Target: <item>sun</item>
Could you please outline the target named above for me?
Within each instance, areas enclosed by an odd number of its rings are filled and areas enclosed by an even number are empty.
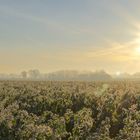
[[[116,73],[117,76],[120,76],[121,74],[120,70],[119,72],[118,70]]]
[[[135,53],[136,55],[140,55],[140,47],[136,47],[135,49]]]

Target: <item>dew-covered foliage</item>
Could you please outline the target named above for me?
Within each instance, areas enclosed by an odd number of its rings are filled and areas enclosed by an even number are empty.
[[[1,81],[0,84],[0,140],[140,140],[140,82],[72,82],[15,82]]]

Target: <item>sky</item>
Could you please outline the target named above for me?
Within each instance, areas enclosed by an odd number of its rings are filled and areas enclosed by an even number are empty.
[[[139,9],[140,1],[138,0],[91,0],[12,0],[0,0],[0,73],[19,73],[24,70],[37,69],[44,73],[60,70],[69,70],[92,71],[103,69],[110,73],[119,73],[123,72],[134,73],[140,71],[140,7]]]

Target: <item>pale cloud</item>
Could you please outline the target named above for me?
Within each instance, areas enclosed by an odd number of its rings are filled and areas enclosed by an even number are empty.
[[[131,10],[126,9],[126,8],[123,4],[123,6],[117,1],[113,1],[112,12],[118,16],[119,17],[126,21],[127,25],[131,25],[133,28],[133,32],[134,30],[134,29],[139,30],[140,30],[140,20],[139,22],[138,18],[135,17],[138,17],[133,14],[135,13],[131,14],[133,13],[129,11]],[[132,29],[131,32],[132,34]]]
[[[95,48],[94,50],[87,53],[87,57],[89,57],[99,59],[110,59],[112,61],[128,61],[132,60],[139,59],[140,55],[139,57],[140,54],[137,54],[136,50],[138,50],[140,46],[140,38],[136,39],[135,39],[129,42],[124,43],[120,43],[113,41],[108,41],[107,39],[108,44],[107,45],[109,46],[100,48]]]
[[[85,27],[78,27],[74,26],[74,23],[73,25],[69,24],[67,24],[67,25],[62,22],[60,22],[50,19],[47,17],[41,17],[33,15],[32,15],[29,13],[24,13],[11,8],[6,6],[0,6],[0,12],[9,15],[20,18],[27,20],[28,20],[38,23],[43,24],[43,25],[46,29],[47,27],[52,30],[55,31],[59,31],[63,32],[67,34],[73,34],[77,35],[84,34],[95,35],[94,29],[93,28]]]

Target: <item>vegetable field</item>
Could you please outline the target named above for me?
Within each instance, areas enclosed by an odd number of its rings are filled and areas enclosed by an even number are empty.
[[[110,82],[31,82],[1,81],[0,84],[0,140],[140,140],[140,82],[124,82],[126,81]]]

